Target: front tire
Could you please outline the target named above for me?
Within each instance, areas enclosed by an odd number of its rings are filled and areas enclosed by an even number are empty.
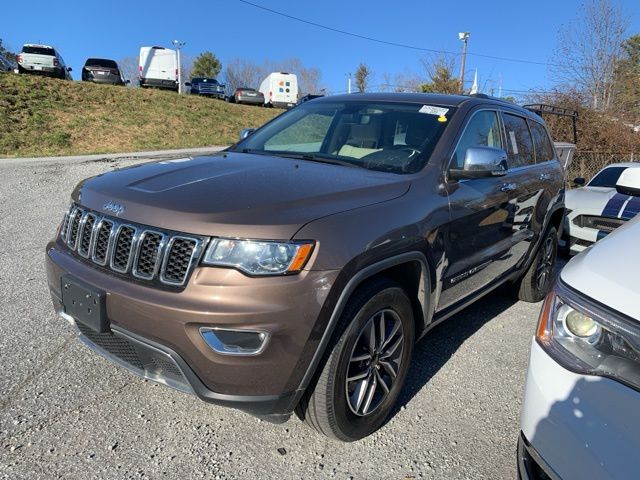
[[[308,388],[296,410],[299,417],[318,432],[331,438],[347,442],[358,440],[371,434],[381,427],[391,412],[405,381],[413,350],[415,338],[415,327],[411,302],[400,284],[384,278],[380,278],[367,283],[355,292],[342,313],[331,343],[328,347],[323,364],[312,385]]]
[[[546,296],[550,289],[553,279],[553,271],[557,257],[558,245],[558,241],[557,232],[555,227],[551,227],[547,232],[538,251],[534,260],[524,275],[514,286],[517,292],[517,296],[520,300],[531,303],[535,303],[541,301]]]

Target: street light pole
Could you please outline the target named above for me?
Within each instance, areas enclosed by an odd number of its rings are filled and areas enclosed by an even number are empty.
[[[177,61],[178,83],[178,93],[181,94],[182,92],[182,76],[181,53],[181,49],[187,42],[182,42],[174,39],[172,43],[176,49],[177,53]]]
[[[468,40],[470,36],[470,32],[459,32],[459,38],[463,43],[463,48],[461,64],[460,80],[460,87],[461,93],[464,93],[464,84],[465,66],[466,62],[467,48]]]
[[[348,76],[348,93],[351,94],[351,90],[352,80],[351,73],[349,73]]]

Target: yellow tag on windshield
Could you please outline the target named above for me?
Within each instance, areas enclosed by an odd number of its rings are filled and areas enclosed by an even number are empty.
[[[440,115],[437,120],[442,123],[447,122],[447,118],[443,115]]]

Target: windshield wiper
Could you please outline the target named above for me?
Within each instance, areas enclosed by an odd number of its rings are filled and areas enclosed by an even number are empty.
[[[332,157],[317,154],[305,153],[281,152],[271,152],[275,155],[284,157],[289,158],[298,159],[315,162],[349,167],[354,168],[363,168],[350,162]]]
[[[301,160],[316,162],[355,168],[364,168],[366,167],[355,164],[351,162],[320,154],[314,153],[303,153],[283,151],[252,149],[248,148],[244,148],[239,151],[243,153],[261,155],[270,155]],[[230,150],[237,152],[239,150]]]

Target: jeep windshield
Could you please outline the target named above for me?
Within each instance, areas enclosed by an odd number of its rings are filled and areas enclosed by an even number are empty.
[[[229,151],[280,156],[319,162],[353,166],[373,170],[404,174],[417,172],[427,163],[455,108],[409,103],[376,103],[352,101],[338,102],[306,102],[283,114],[234,146]]]

